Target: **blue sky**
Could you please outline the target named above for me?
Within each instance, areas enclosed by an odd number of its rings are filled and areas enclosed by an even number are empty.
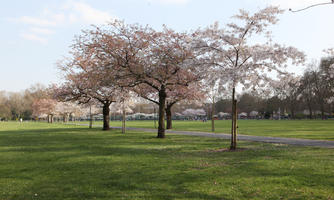
[[[2,1],[0,9],[0,22],[1,28],[0,47],[0,90],[13,91],[21,91],[36,83],[47,85],[51,83],[59,82],[61,76],[55,64],[59,60],[68,55],[74,36],[79,34],[82,29],[90,28],[90,24],[101,24],[110,19],[115,18],[125,20],[126,23],[134,23],[147,24],[159,30],[164,24],[179,31],[184,31],[207,26],[217,21],[222,25],[231,21],[230,17],[237,13],[240,8],[253,12],[268,5],[279,5],[285,9],[289,8],[298,9],[314,3],[330,2],[330,0],[238,0],[234,1],[228,0],[98,0],[32,0],[26,1],[18,0]],[[322,50],[327,48],[334,47],[334,5],[328,5],[314,8],[298,13],[285,12],[280,18],[279,24],[272,27],[274,41],[284,44],[294,46],[305,52],[309,60],[318,59],[323,55]],[[302,68],[291,67],[291,70],[301,74]]]

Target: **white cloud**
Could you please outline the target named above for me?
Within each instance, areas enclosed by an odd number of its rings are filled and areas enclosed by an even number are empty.
[[[35,34],[29,33],[22,33],[24,34],[19,35],[23,38],[27,40],[34,41],[36,41],[42,44],[47,44],[48,40],[46,38],[39,36]]]
[[[55,26],[56,24],[52,21],[48,19],[41,18],[35,17],[25,16],[23,16],[15,20],[16,21],[26,24],[30,25],[39,26]]]
[[[32,27],[29,31],[37,34],[48,35],[50,35],[54,33],[54,31],[50,29],[46,28]]]
[[[189,2],[191,1],[189,0],[146,0],[149,2],[153,3],[155,2],[163,4],[171,4],[184,5],[188,3]]]
[[[74,0],[69,0],[62,4],[57,7],[49,8],[45,8],[36,16],[24,16],[14,19],[10,19],[10,21],[18,22],[26,25],[30,26],[21,37],[25,39],[30,40],[37,41],[41,43],[47,43],[47,39],[40,35],[50,35],[54,33],[54,29],[67,25],[71,25],[76,23],[83,24],[101,24],[106,23],[113,20],[118,18],[105,11],[94,8],[88,4]],[[177,1],[175,0],[158,0],[161,1]],[[181,0],[186,1],[188,0]]]
[[[112,20],[113,19],[117,18],[116,17],[111,15],[107,12],[96,9],[85,3],[77,2],[72,2],[72,6],[71,11],[74,11],[74,13],[71,13],[69,17],[70,18],[72,19],[71,21],[78,21],[79,20],[85,23],[92,24],[102,24]],[[73,19],[77,19],[75,20],[74,20]]]

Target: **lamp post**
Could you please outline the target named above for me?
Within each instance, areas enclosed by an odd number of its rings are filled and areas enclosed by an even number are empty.
[[[334,0],[331,0],[331,2],[322,3],[314,4],[298,10],[292,10],[290,7],[289,11],[294,12],[294,13],[297,12],[303,11],[313,7],[319,6],[323,5],[334,4]]]

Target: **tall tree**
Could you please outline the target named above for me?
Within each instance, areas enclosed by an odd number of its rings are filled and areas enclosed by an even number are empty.
[[[290,59],[294,65],[304,60],[304,54],[292,47],[286,47],[272,42],[272,39],[268,31],[266,30],[269,25],[276,24],[278,21],[277,15],[282,13],[283,11],[276,7],[271,6],[260,10],[252,15],[244,10],[240,10],[240,14],[233,16],[242,23],[233,23],[227,24],[226,28],[222,29],[217,23],[203,30],[198,31],[197,35],[202,39],[197,47],[206,49],[207,53],[207,63],[211,63],[213,71],[211,72],[220,74],[220,80],[222,85],[226,85],[230,90],[232,94],[232,103],[235,103],[235,88],[240,84],[247,88],[253,86],[262,86],[270,81],[271,79],[268,73],[274,71],[281,73]],[[230,149],[236,149],[236,120],[232,120],[231,141]],[[253,43],[261,36],[265,41],[262,43]],[[236,105],[235,104],[233,112],[235,116]]]
[[[141,96],[159,105],[159,115],[158,138],[165,138],[165,123],[164,125],[165,116],[166,102],[169,97],[169,88],[174,88],[181,87],[186,88],[193,83],[198,81],[200,77],[194,61],[196,60],[191,44],[191,39],[188,34],[182,33],[177,33],[169,28],[164,27],[163,31],[158,32],[148,27],[142,27],[138,25],[127,25],[121,22],[116,22],[109,24],[107,29],[101,29],[97,28],[95,32],[97,39],[96,45],[91,49],[97,52],[104,52],[101,58],[110,62],[106,67],[111,66],[118,66],[117,75],[118,84],[123,86],[130,87]],[[144,88],[145,92],[142,91]]]

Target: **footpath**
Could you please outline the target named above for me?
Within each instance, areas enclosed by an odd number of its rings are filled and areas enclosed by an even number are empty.
[[[260,136],[254,136],[238,134],[238,140],[269,143],[284,144],[292,145],[309,146],[328,148],[334,148],[334,141],[320,140],[301,139],[291,138],[274,137]],[[184,131],[166,130],[166,134],[167,133],[182,135],[196,136],[205,137],[209,137],[225,139],[230,139],[231,135],[230,134],[222,133],[197,132],[192,131]],[[157,132],[157,129],[141,128],[128,127],[125,129],[130,130],[136,131],[151,132]],[[69,124],[72,125],[88,126],[88,124]],[[110,128],[117,129],[121,129],[121,127],[112,127]],[[94,125],[94,127],[103,127],[100,125]]]

